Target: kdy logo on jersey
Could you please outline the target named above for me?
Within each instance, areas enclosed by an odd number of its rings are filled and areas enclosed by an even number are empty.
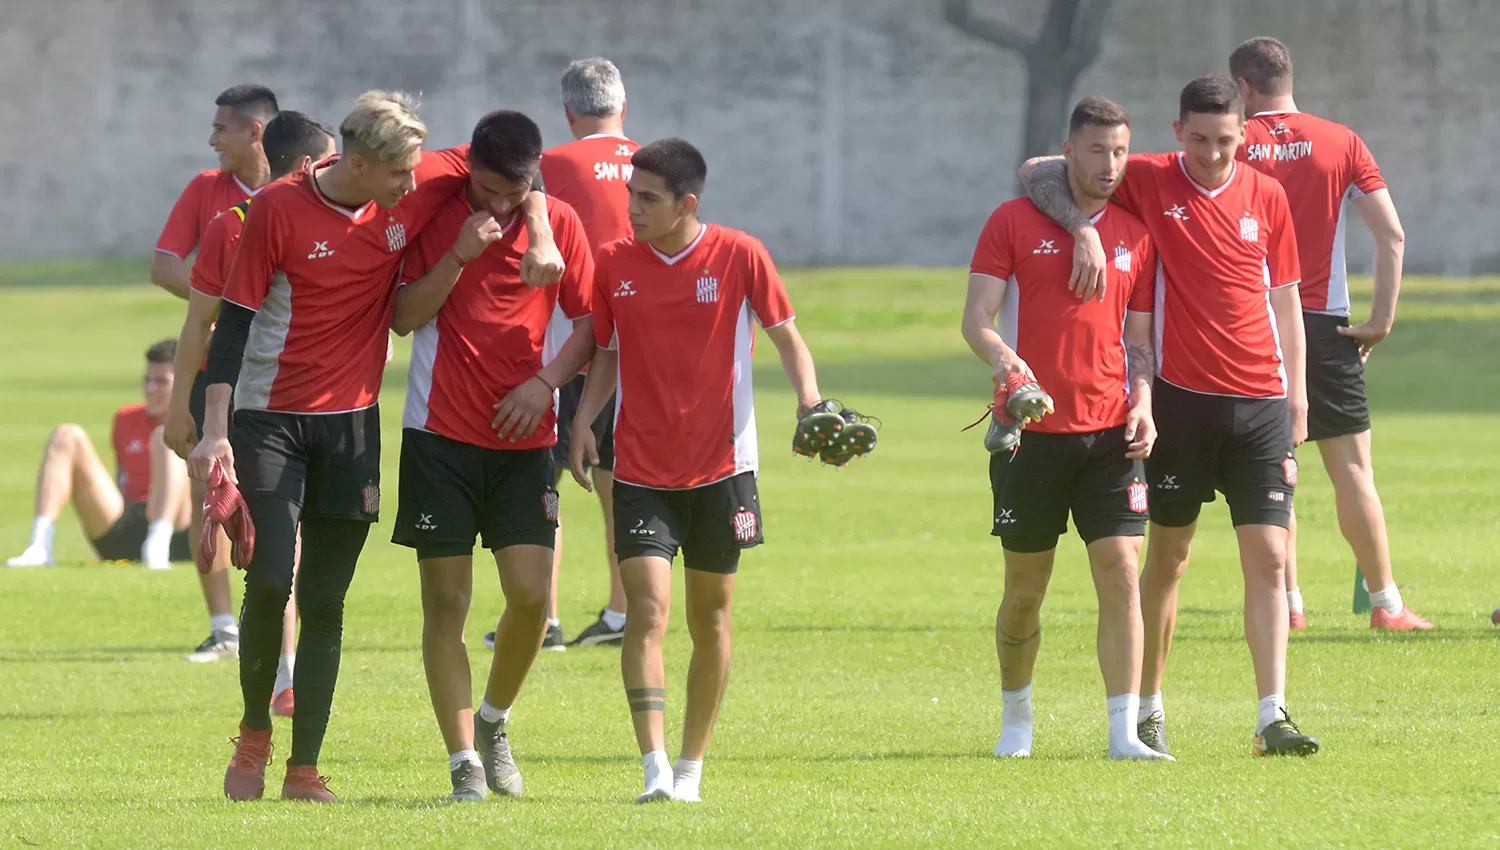
[[[1180,221],[1185,221],[1190,220],[1185,207],[1181,205],[1174,205],[1163,213],[1168,216]]]
[[[328,241],[316,241],[313,249],[308,255],[308,259],[319,259],[334,255],[334,250],[328,248]]]
[[[389,250],[395,252],[402,250],[406,245],[406,232],[403,223],[397,222],[389,225],[385,232],[387,237]]]
[[[1120,271],[1127,274],[1131,272],[1132,268],[1132,255],[1129,249],[1122,244],[1116,247],[1114,254],[1114,265]]]
[[[614,293],[615,297],[635,296],[636,292],[633,288],[633,281],[621,280],[617,289]]]
[[[1145,513],[1148,509],[1148,500],[1147,487],[1143,482],[1136,480],[1131,483],[1128,488],[1129,508],[1134,513]]]
[[[1033,250],[1033,254],[1052,255],[1061,253],[1055,246],[1055,240],[1050,240],[1042,239],[1039,246]]]
[[[705,268],[703,272],[705,276],[699,277],[696,283],[696,294],[697,302],[705,304],[716,303],[719,299],[719,283],[716,277],[709,276],[709,269]]]
[[[1247,211],[1240,221],[1240,235],[1244,241],[1253,242],[1257,242],[1259,234],[1259,222]]]
[[[759,537],[758,520],[756,514],[752,511],[742,508],[734,514],[732,519],[735,538],[739,543],[746,544],[754,542]]]
[[[542,501],[545,517],[550,522],[557,522],[559,515],[559,495],[557,491],[549,489],[542,494]]]

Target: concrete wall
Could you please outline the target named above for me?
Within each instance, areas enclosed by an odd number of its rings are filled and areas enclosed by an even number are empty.
[[[186,179],[215,162],[206,142],[213,97],[230,84],[253,80],[272,86],[284,104],[337,123],[359,92],[375,87],[421,91],[435,143],[459,143],[482,112],[505,105],[537,117],[551,144],[566,140],[556,79],[570,58],[602,53],[621,65],[630,95],[629,132],[640,140],[679,134],[702,146],[711,166],[706,216],[759,234],[783,263],[963,264],[986,213],[1011,195],[1021,134],[1023,66],[1019,58],[962,35],[942,20],[939,0],[417,0],[373,2],[289,0],[5,0],[0,15],[0,259],[149,251],[165,214]],[[1099,62],[1083,77],[1079,93],[1101,93],[1125,103],[1135,116],[1137,150],[1168,148],[1177,92],[1191,76],[1223,70],[1228,50],[1247,35],[1273,34],[1289,42],[1297,56],[1300,106],[1357,127],[1382,163],[1408,230],[1408,268],[1457,274],[1500,271],[1492,211],[1500,186],[1490,142],[1500,136],[1500,7],[1494,0],[1116,0]],[[975,8],[1029,31],[1040,25],[1042,0],[975,0]],[[1356,227],[1352,263],[1367,267],[1368,239]]]

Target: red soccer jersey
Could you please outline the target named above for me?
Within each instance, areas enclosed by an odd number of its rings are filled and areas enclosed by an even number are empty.
[[[640,148],[639,144],[622,136],[602,134],[588,137],[553,148],[543,153],[540,167],[547,194],[571,205],[582,222],[592,252],[596,252],[604,244],[633,235],[628,213],[629,194],[626,184],[632,174],[631,157]]]
[[[1299,292],[1304,310],[1348,316],[1350,304],[1345,257],[1344,202],[1387,188],[1371,152],[1357,134],[1345,126],[1301,112],[1259,112],[1247,122],[1245,145],[1240,148],[1239,158],[1278,180],[1286,192],[1297,240],[1302,272]]]
[[[543,367],[543,339],[555,305],[573,320],[591,312],[594,266],[578,215],[560,199],[548,198],[549,221],[566,268],[561,283],[543,288],[528,287],[520,281],[520,262],[529,246],[529,236],[519,211],[505,225],[504,235],[464,268],[448,298],[433,320],[415,331],[402,426],[430,431],[457,441],[493,449],[522,450],[556,445],[556,411],[549,409],[532,434],[515,442],[501,441],[492,425],[495,404]],[[420,279],[451,247],[465,220],[474,212],[464,192],[458,192],[439,211],[408,252],[401,274],[404,284]]]
[[[407,240],[416,236],[443,203],[461,188],[467,174],[466,147],[424,152],[416,174],[417,187],[389,211],[371,202],[352,210],[324,197],[314,175],[337,160],[338,155],[268,186],[251,205],[223,297],[226,301],[257,311],[249,332],[235,395],[235,408],[293,413],[331,413],[362,409],[376,403],[384,367],[396,279]]]
[[[631,238],[605,245],[596,257],[595,330],[597,344],[620,352],[615,432],[617,481],[660,489],[683,489],[703,486],[758,467],[750,358],[755,322],[768,329],[794,319],[789,297],[771,259],[759,241],[736,230],[705,223],[694,241],[672,257]]]
[[[158,239],[155,250],[185,259],[197,248],[208,226],[220,212],[256,194],[259,190],[246,187],[233,173],[216,170],[209,170],[200,173],[190,181],[177,200]]]
[[[114,418],[111,437],[116,459],[117,482],[125,503],[147,502],[150,486],[150,468],[149,445],[152,433],[161,423],[149,417],[144,404],[130,404],[119,409]]]
[[[1093,219],[1110,259],[1104,301],[1081,301],[1066,287],[1072,264],[1073,237],[1034,206],[1029,199],[1021,198],[1004,203],[990,216],[979,238],[969,271],[1009,281],[1002,315],[1001,336],[1028,365],[1055,402],[1055,411],[1027,429],[1048,433],[1085,433],[1117,427],[1126,423],[1129,393],[1127,364],[1122,336],[1126,310],[1152,312],[1157,259],[1145,226],[1122,208],[1107,208]]]
[[[1198,393],[1255,398],[1283,397],[1286,393],[1286,377],[1268,290],[1299,283],[1300,265],[1285,193],[1276,181],[1250,168],[1233,166],[1228,180],[1214,190],[1201,186],[1188,175],[1182,153],[1130,155],[1125,178],[1113,198],[1145,223],[1159,254],[1155,317],[1158,376],[1178,386]]]
[[[247,199],[224,210],[209,223],[203,234],[198,255],[191,270],[191,288],[211,298],[216,299],[222,297],[235,253],[235,249],[244,228],[244,222],[251,199]]]

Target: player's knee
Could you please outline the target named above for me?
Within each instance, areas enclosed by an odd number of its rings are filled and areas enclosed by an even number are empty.
[[[627,624],[645,626],[651,633],[663,633],[667,625],[669,609],[669,601],[657,598],[654,594],[627,594],[629,616]]]
[[[471,588],[456,580],[432,580],[424,577],[421,588],[421,594],[424,616],[429,621],[462,623],[468,612],[471,600]]]
[[[315,586],[311,588],[305,586],[298,589],[297,603],[302,625],[303,632],[313,631],[321,633],[337,633],[341,630],[345,595]]]
[[[49,437],[47,448],[49,452],[55,452],[71,454],[76,448],[87,442],[88,438],[83,428],[76,424],[67,423],[57,426]]]
[[[269,617],[281,618],[292,592],[292,583],[289,575],[285,581],[279,581],[261,571],[255,571],[246,577],[243,605],[243,616],[248,618]]]
[[[728,642],[730,629],[730,612],[727,606],[712,608],[696,607],[687,619],[691,638],[695,646],[712,645]]]
[[[149,447],[152,452],[161,452],[167,450],[164,437],[164,426],[157,426],[151,433],[149,439]]]
[[[511,582],[506,591],[506,610],[525,622],[535,621],[544,624],[550,603],[551,589],[550,568],[546,573],[520,581]]]

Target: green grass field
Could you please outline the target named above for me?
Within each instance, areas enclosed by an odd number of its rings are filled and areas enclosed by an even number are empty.
[[[540,657],[510,723],[528,797],[462,807],[438,806],[449,777],[422,676],[417,575],[410,553],[389,544],[406,348],[386,375],[386,505],[348,597],[343,673],[321,766],[346,804],[313,809],[270,800],[232,806],[220,794],[239,705],[235,664],[190,665],[181,660],[207,629],[192,567],[162,573],[79,563],[91,553],[71,515],[59,521],[58,556],[76,563],[50,570],[0,570],[0,847],[673,846],[920,845],[1472,847],[1500,842],[1495,791],[1500,785],[1500,632],[1488,620],[1500,597],[1496,495],[1500,450],[1500,281],[1409,280],[1397,332],[1370,361],[1378,465],[1403,595],[1441,630],[1419,635],[1376,635],[1349,612],[1352,560],[1335,527],[1330,487],[1304,450],[1302,580],[1311,628],[1292,639],[1289,694],[1295,718],[1323,741],[1323,753],[1307,761],[1255,760],[1248,753],[1256,700],[1240,622],[1241,581],[1223,503],[1205,511],[1165,696],[1177,764],[1119,764],[1105,759],[1104,694],[1093,655],[1095,605],[1080,542],[1065,540],[1047,606],[1035,695],[1039,721],[1034,759],[1002,762],[989,756],[1001,719],[991,628],[1002,590],[1001,549],[990,536],[986,459],[978,432],[958,433],[987,402],[987,369],[968,354],[957,332],[965,279],[960,271],[886,269],[787,273],[824,390],[885,420],[875,457],[841,473],[795,460],[788,449],[793,398],[764,345],[757,375],[764,450],[762,488],[769,544],[744,559],[736,610],[736,668],[706,769],[703,805],[632,806],[641,778],[614,649],[577,650]],[[130,261],[5,267],[0,279],[0,557],[21,551],[29,531],[34,468],[50,427],[78,421],[102,444],[113,408],[134,398],[145,345],[178,330],[183,305],[145,284],[144,263]],[[604,603],[598,509],[569,484],[562,618],[571,635]],[[676,752],[689,639],[679,622],[669,636],[669,750]],[[497,580],[480,581],[469,633],[477,680],[488,662],[479,639],[502,607]],[[291,725],[278,721],[276,745],[286,753]]]

